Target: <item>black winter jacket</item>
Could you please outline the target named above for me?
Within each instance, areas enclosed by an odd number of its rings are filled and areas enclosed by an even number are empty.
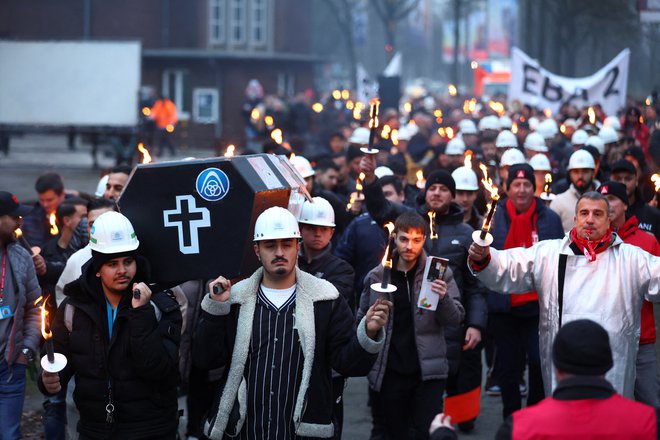
[[[152,294],[152,303],[156,304],[161,315],[158,321],[153,304],[132,309],[130,290],[121,300],[117,309],[111,341],[109,335],[106,301],[99,278],[96,277],[90,261],[83,267],[81,277],[64,288],[67,297],[58,309],[52,328],[55,352],[64,354],[68,360],[67,366],[60,374],[61,383],[66,384],[75,374],[76,384],[74,400],[80,413],[78,431],[86,437],[98,439],[161,439],[174,438],[178,424],[177,415],[178,349],[182,319],[178,303],[164,292]],[[138,271],[133,281],[148,281],[148,268],[146,260],[138,257]],[[75,307],[70,334],[65,323],[65,312],[68,303]],[[106,408],[111,394],[114,407],[114,424],[106,423]],[[38,386],[46,393],[40,378]]]
[[[332,254],[332,245],[330,242],[323,251],[309,262],[304,254],[304,249],[302,245],[297,267],[304,271],[329,282],[334,285],[339,292],[346,300],[353,312],[356,307],[355,294],[354,296],[353,287],[355,272],[352,266],[342,259]]]

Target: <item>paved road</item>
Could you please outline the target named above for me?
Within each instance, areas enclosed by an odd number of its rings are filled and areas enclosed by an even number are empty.
[[[102,171],[115,165],[113,158],[99,155],[100,169],[93,169],[89,146],[80,145],[75,152],[70,152],[66,146],[66,138],[62,136],[51,136],[32,135],[13,140],[9,157],[0,156],[0,189],[14,192],[21,201],[35,200],[34,182],[38,175],[47,171],[56,171],[63,176],[66,187],[86,192],[93,193]],[[345,415],[344,438],[348,440],[369,438],[370,426],[370,413],[367,404],[367,383],[365,378],[351,378],[348,382],[345,394]],[[469,434],[460,434],[460,438],[479,439],[492,439],[501,421],[501,406],[499,398],[484,396],[481,403],[482,411],[475,430]],[[179,153],[179,159],[186,156],[207,157],[212,152],[190,150]],[[38,395],[32,395],[25,406],[39,411],[41,400]]]

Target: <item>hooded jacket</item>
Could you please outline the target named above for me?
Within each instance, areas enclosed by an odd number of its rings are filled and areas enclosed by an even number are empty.
[[[635,362],[638,345],[642,303],[645,297],[654,302],[660,301],[660,258],[651,255],[635,246],[623,243],[619,235],[613,234],[613,241],[606,250],[597,254],[595,261],[589,262],[583,254],[576,255],[570,247],[570,238],[541,241],[529,248],[514,248],[502,251],[491,248],[490,252],[491,258],[487,266],[477,273],[478,278],[492,289],[505,294],[523,293],[535,290],[538,294],[540,311],[539,328],[540,354],[545,393],[549,396],[556,384],[552,365],[552,346],[560,321],[564,323],[579,319],[590,319],[602,325],[608,332],[613,355],[614,365],[606,377],[621,395],[632,398],[635,378]],[[567,258],[564,283],[563,303],[560,310],[558,298],[559,258],[563,254]]]
[[[38,350],[40,339],[40,311],[35,302],[41,293],[32,258],[26,250],[16,243],[10,243],[1,252],[7,252],[6,278],[11,279],[12,289],[5,289],[3,305],[10,307],[13,313],[13,318],[0,320],[0,332],[3,344],[5,348],[3,358],[9,366],[14,363],[24,347],[31,349],[35,354]]]
[[[382,329],[376,342],[366,334],[366,320],[361,320],[355,329],[353,316],[346,302],[331,283],[313,276],[296,268],[296,294],[295,301],[297,330],[304,358],[302,379],[296,399],[293,420],[298,437],[331,438],[334,434],[332,419],[333,400],[331,386],[331,368],[346,377],[367,375],[383,345],[384,335]],[[247,393],[244,375],[250,343],[258,289],[263,277],[263,268],[259,268],[251,277],[232,286],[230,299],[225,302],[214,301],[207,293],[202,301],[202,311],[193,345],[193,361],[200,370],[225,367],[226,383],[220,395],[219,404],[212,425],[208,427],[210,439],[222,439],[226,430],[230,429],[240,431],[245,423],[245,406],[247,402]],[[229,425],[231,412],[237,403],[242,409],[234,427]]]
[[[127,291],[118,304],[111,339],[109,335],[106,301],[100,280],[95,274],[90,260],[83,268],[81,277],[65,287],[66,298],[59,308],[52,327],[55,352],[64,354],[68,360],[67,366],[60,374],[61,383],[66,384],[75,374],[76,384],[74,400],[80,413],[78,432],[87,437],[101,439],[117,438],[128,439],[167,438],[176,434],[177,425],[178,346],[180,337],[181,319],[178,303],[162,291],[152,294],[152,303],[134,309],[131,305],[132,295]],[[138,269],[134,281],[147,281],[149,272],[146,260],[137,256]],[[113,425],[106,422],[106,407],[111,396],[115,408]],[[71,333],[67,327],[65,312],[69,303],[76,309],[70,324]],[[40,377],[39,384],[42,391],[46,394]],[[156,306],[160,311],[160,321],[156,315]]]
[[[413,291],[410,297],[410,306],[413,313],[413,320],[418,359],[421,370],[421,380],[444,379],[448,376],[449,368],[444,330],[445,325],[459,325],[463,320],[465,312],[460,300],[460,293],[454,280],[453,273],[449,267],[445,273],[444,278],[448,286],[447,294],[439,302],[436,311],[424,310],[417,307],[422,285],[427,257],[423,251],[417,263],[417,269],[414,274]],[[386,371],[394,321],[394,314],[396,310],[392,307],[386,327],[384,348],[380,353],[377,360],[368,376],[370,387],[376,391],[380,391]],[[364,289],[361,298],[357,318],[362,319],[368,309],[382,294],[370,288],[371,284],[381,282],[383,274],[383,265],[375,267],[367,276]],[[385,293],[386,299],[393,302],[393,293]]]

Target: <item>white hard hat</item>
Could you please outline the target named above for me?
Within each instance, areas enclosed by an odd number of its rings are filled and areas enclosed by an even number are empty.
[[[528,122],[530,130],[535,131],[537,128],[540,122],[539,122],[538,118],[533,116],[529,118]]]
[[[598,136],[590,136],[585,143],[585,145],[590,146],[592,146],[596,148],[601,156],[605,153],[605,149],[603,140]]]
[[[556,121],[553,119],[546,119],[539,123],[538,127],[536,128],[536,132],[542,135],[544,139],[550,139],[554,138],[559,131]]]
[[[603,122],[603,127],[610,127],[614,129],[616,131],[621,131],[621,124],[619,119],[615,116],[607,116]]]
[[[572,118],[567,118],[563,123],[564,126],[574,128],[572,129],[577,129],[578,125],[576,120]]]
[[[322,226],[335,227],[335,214],[333,208],[327,200],[321,197],[314,197],[312,202],[306,200],[303,205],[299,220],[299,223]]]
[[[109,211],[101,215],[96,219],[91,228],[89,246],[94,251],[105,254],[113,254],[127,252],[136,250],[139,246],[139,242],[131,222],[123,215],[114,211]]]
[[[499,125],[500,129],[506,130],[510,130],[512,127],[513,123],[512,119],[508,116],[504,115],[499,118]]]
[[[479,189],[478,183],[478,179],[476,173],[470,168],[463,166],[454,170],[451,175],[455,182],[455,190],[475,191]]]
[[[280,239],[299,238],[301,237],[297,221],[295,217],[291,212],[284,208],[277,206],[267,209],[259,215],[255,223],[254,236],[254,241],[273,240]]]
[[[586,131],[585,131],[581,129],[577,129],[573,134],[571,138],[571,144],[574,145],[584,145],[589,137],[589,136]]]
[[[460,132],[466,134],[478,134],[477,128],[473,121],[469,119],[464,119],[459,122],[458,127]]]
[[[95,192],[95,196],[98,197],[103,197],[104,194],[106,189],[106,185],[109,179],[109,174],[107,174],[102,177],[101,177],[99,181]]]
[[[461,138],[455,137],[457,138],[452,139],[448,142],[445,150],[445,154],[450,155],[463,155],[466,149],[466,146],[464,142]]]
[[[516,136],[509,130],[503,130],[497,135],[495,143],[497,148],[506,148],[511,147],[516,148],[518,145],[518,141]]]
[[[595,169],[595,163],[592,155],[588,151],[580,149],[582,150],[575,151],[570,157],[568,165],[567,170],[578,169]]]
[[[479,121],[478,126],[479,131],[492,130],[499,131],[500,127],[499,118],[493,114],[485,116]]]
[[[550,162],[548,158],[545,154],[535,154],[529,161],[529,165],[536,171],[551,171],[552,169]]]
[[[349,143],[364,145],[368,145],[369,141],[370,131],[367,127],[359,127],[354,130],[349,139]]]
[[[525,163],[525,158],[523,153],[519,149],[515,148],[511,148],[503,153],[500,160],[500,167],[508,166],[512,166],[512,165]]]
[[[600,137],[604,144],[615,143],[619,141],[619,136],[617,132],[613,127],[607,126],[603,126],[597,135]]]
[[[306,178],[314,175],[315,173],[312,167],[310,162],[302,156],[297,155],[289,159],[291,163],[298,172],[303,178]]]
[[[374,171],[374,175],[375,173],[376,177],[380,178],[385,176],[394,175],[393,171],[388,167],[384,166],[378,166]]]
[[[524,142],[524,148],[530,150],[544,153],[548,151],[545,141],[544,137],[540,134],[536,132],[532,132],[527,135]]]
[[[412,130],[406,125],[400,127],[397,131],[397,137],[398,141],[408,141],[412,138],[413,134]]]

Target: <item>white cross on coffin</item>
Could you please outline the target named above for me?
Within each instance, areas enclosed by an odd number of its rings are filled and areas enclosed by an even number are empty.
[[[181,195],[176,197],[176,209],[163,211],[165,227],[177,227],[180,252],[184,254],[196,254],[200,252],[198,230],[199,228],[211,226],[209,209],[203,207],[197,208],[193,195]]]

